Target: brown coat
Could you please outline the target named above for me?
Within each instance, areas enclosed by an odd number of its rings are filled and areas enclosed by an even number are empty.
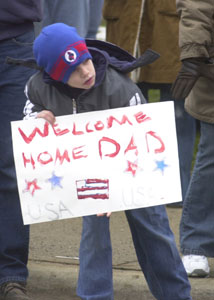
[[[205,0],[201,1],[189,0],[177,0],[177,6],[178,12],[181,17],[180,23],[179,42],[181,50],[181,59],[196,57],[201,57],[214,58],[214,5],[213,0]],[[214,82],[203,77],[200,77],[185,102],[185,109],[195,118],[208,123],[214,123]]]
[[[103,16],[106,21],[107,29],[107,41],[114,43],[128,51],[136,57],[138,53],[142,54],[148,47],[158,52],[162,56],[157,61],[148,66],[142,68],[140,76],[137,81],[140,82],[145,81],[151,83],[173,83],[180,68],[178,40],[178,24],[179,20],[176,11],[176,7],[175,0],[104,0]]]

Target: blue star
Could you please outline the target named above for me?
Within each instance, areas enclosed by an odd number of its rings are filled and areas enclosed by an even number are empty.
[[[62,188],[61,183],[61,181],[63,177],[56,176],[53,171],[52,175],[53,176],[46,181],[49,181],[51,184],[51,188],[53,189],[58,186],[58,187]]]
[[[164,160],[158,161],[156,159],[156,164],[157,166],[155,170],[153,171],[159,170],[163,173],[162,174],[164,173],[164,169],[169,166],[166,164],[165,164]]]

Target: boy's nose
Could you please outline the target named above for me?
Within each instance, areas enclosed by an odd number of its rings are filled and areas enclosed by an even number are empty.
[[[81,76],[84,77],[88,75],[89,71],[87,68],[88,67],[82,66],[81,67],[81,71],[80,69],[81,73]]]

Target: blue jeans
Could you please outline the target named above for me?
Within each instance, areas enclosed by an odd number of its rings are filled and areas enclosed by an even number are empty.
[[[191,167],[193,156],[194,147],[196,135],[196,120],[185,111],[184,106],[184,99],[179,99],[181,100],[174,101],[175,113],[176,126],[178,145],[178,149],[180,169],[180,173],[182,193],[182,198],[184,201],[188,187],[191,175]],[[139,86],[142,92],[146,99],[148,99],[148,93],[150,89],[155,89],[160,90],[160,101],[166,101],[173,100],[171,96],[171,84],[155,84],[151,83],[141,82]]]
[[[68,25],[76,27],[77,30],[80,36],[90,38],[95,38],[99,26],[101,22],[102,14],[102,9],[104,0],[59,0],[43,0],[44,14],[43,20],[41,24],[42,27],[58,22],[62,22]],[[36,25],[39,26],[39,24]]]
[[[180,236],[181,250],[183,254],[189,254],[204,255],[210,257],[214,257],[214,124],[209,124],[204,122],[200,122],[201,133],[196,160],[191,179],[184,203],[180,227]]]
[[[5,63],[6,56],[17,58],[28,58],[33,56],[32,51],[32,44],[34,37],[34,32],[32,31],[10,40],[0,41],[0,118],[0,284],[9,281],[26,281],[28,274],[27,266],[29,239],[29,227],[23,225],[17,186],[14,164],[12,147],[10,122],[16,120],[22,119],[23,115],[23,109],[26,99],[24,93],[25,83],[34,71],[23,67],[9,65]]]
[[[89,0],[90,2],[90,10],[89,21],[88,30],[86,36],[86,38],[96,38],[96,33],[97,35],[98,28],[101,22],[102,16],[102,11],[104,0]]]
[[[125,211],[130,228],[138,260],[152,294],[159,300],[190,300],[190,285],[176,246],[173,234],[170,229],[164,205],[152,207]],[[113,300],[112,261],[112,252],[109,225],[109,219],[106,217],[88,216],[83,218],[83,229],[80,247],[80,266],[77,293],[82,300]]]

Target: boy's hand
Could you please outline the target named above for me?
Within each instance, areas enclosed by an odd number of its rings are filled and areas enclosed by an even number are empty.
[[[45,110],[41,111],[41,112],[37,114],[37,118],[42,118],[44,119],[52,125],[55,123],[55,118],[54,114],[50,111],[46,110]]]
[[[97,214],[97,217],[100,217],[105,216],[110,217],[111,216],[111,212],[107,212],[109,213],[103,213]]]

